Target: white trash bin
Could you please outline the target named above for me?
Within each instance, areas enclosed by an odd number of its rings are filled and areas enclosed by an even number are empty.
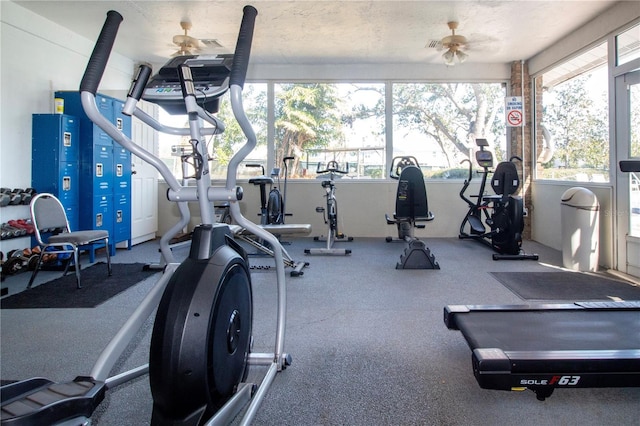
[[[599,204],[595,194],[586,188],[578,187],[573,187],[564,192],[561,199],[561,219],[563,264],[565,268],[580,271],[596,271],[598,267],[599,253]]]

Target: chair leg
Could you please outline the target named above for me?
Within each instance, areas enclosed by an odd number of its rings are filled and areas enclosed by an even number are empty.
[[[74,249],[73,254],[74,258],[75,272],[77,283],[77,288],[79,289],[81,288],[81,284],[80,269],[81,269],[79,259],[79,252],[78,247],[74,245],[73,248]]]
[[[106,254],[107,260],[108,276],[111,276],[112,274],[112,269],[111,265],[110,256],[109,241],[107,237],[105,240]]]
[[[63,273],[63,278],[68,272],[69,266],[70,266],[72,262],[72,258],[70,256],[68,259],[64,260],[65,264],[65,267]]]
[[[44,250],[41,250],[40,254],[39,254],[37,262],[34,270],[32,273],[31,277],[27,286],[27,289],[30,289],[40,268],[42,261],[43,256],[45,252]]]

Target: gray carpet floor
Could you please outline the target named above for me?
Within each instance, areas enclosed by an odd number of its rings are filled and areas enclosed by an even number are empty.
[[[285,247],[293,257],[311,262],[302,277],[287,277],[287,319],[285,349],[293,358],[293,364],[277,376],[254,421],[256,425],[568,425],[638,424],[640,416],[640,388],[583,389],[559,390],[542,403],[530,392],[505,392],[479,389],[471,369],[471,352],[460,332],[448,330],[443,322],[443,306],[450,304],[522,304],[526,303],[496,280],[490,272],[557,271],[562,263],[561,253],[530,241],[525,243],[525,250],[540,254],[540,261],[493,261],[489,249],[477,243],[455,239],[431,239],[426,242],[439,263],[441,270],[395,270],[395,266],[405,246],[401,243],[385,243],[383,239],[356,238],[352,243],[338,243],[353,250],[350,256],[304,256],[304,249],[323,245],[305,237]],[[7,380],[41,375],[53,380],[69,380],[79,374],[88,374],[98,354],[155,281],[154,276],[93,309],[45,309],[1,311],[1,378]],[[94,416],[93,425],[142,425],[150,423],[151,399],[146,376],[111,390]],[[275,328],[275,273],[268,269],[256,269],[252,274],[254,298],[254,351],[272,351]],[[118,372],[147,362],[151,324],[150,320],[125,358],[118,364]],[[119,251],[112,261],[125,263],[158,261],[157,244],[153,242]],[[16,292],[28,279],[27,274],[10,278],[3,283]],[[268,265],[270,259],[251,259],[254,264]],[[260,368],[253,369],[249,376],[260,378]],[[187,249],[177,249],[176,256],[186,256]]]

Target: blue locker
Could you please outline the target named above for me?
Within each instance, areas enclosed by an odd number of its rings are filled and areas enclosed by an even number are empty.
[[[44,162],[34,159],[32,162],[32,178],[31,185],[37,192],[42,193],[47,192],[52,194],[59,198],[64,205],[77,205],[79,197],[79,166],[77,162],[72,163],[55,161]]]
[[[69,222],[72,230],[80,230],[77,212],[79,201],[79,186],[80,178],[79,151],[80,140],[79,133],[79,120],[75,116],[59,114],[33,114],[32,119],[32,176],[31,185],[39,193],[48,192],[59,198],[66,210]]]
[[[91,198],[96,195],[113,194],[114,186],[113,163],[113,147],[99,144],[90,149],[83,147],[81,158],[81,178],[80,188],[81,198]]]
[[[114,199],[114,239],[118,242],[126,241],[128,243],[128,247],[131,247],[131,209],[130,192],[116,192]]]
[[[79,208],[77,204],[73,205],[64,205],[66,213],[70,228],[72,231],[76,231],[80,229],[79,224]]]
[[[115,255],[115,243],[126,241],[130,248],[131,232],[130,192],[131,180],[131,154],[116,143],[103,131],[91,122],[84,112],[79,92],[58,91],[55,96],[64,100],[64,111],[79,117],[80,148],[79,152],[80,172],[79,220],[81,229],[106,229],[110,235],[110,252]],[[121,113],[123,102],[105,95],[96,94],[96,104],[103,116],[128,135],[131,136],[131,118]]]
[[[34,114],[32,117],[32,153],[39,165],[43,165],[53,159],[59,162],[77,162],[79,150],[79,121],[75,116],[58,114]]]
[[[117,192],[128,192],[130,193],[132,165],[131,160],[131,153],[116,143],[114,146],[114,168],[113,172],[114,178],[114,190]]]

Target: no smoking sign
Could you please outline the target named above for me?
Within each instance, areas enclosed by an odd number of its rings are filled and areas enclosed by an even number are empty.
[[[522,97],[516,96],[511,97],[507,97],[505,105],[506,117],[507,125],[510,127],[519,127],[523,126],[524,109],[523,106]]]

